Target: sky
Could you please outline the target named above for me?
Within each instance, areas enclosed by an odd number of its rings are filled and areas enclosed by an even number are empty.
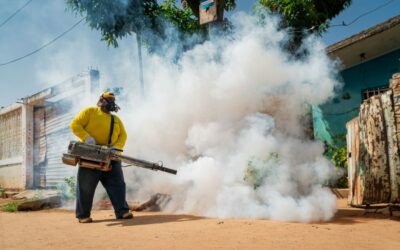
[[[39,52],[20,61],[4,66],[0,66],[0,106],[8,106],[23,97],[31,95],[91,68],[100,69],[100,75],[104,68],[108,66],[111,59],[116,66],[115,54],[124,49],[134,47],[136,42],[133,36],[122,40],[119,48],[108,48],[102,40],[98,31],[90,29],[83,21],[77,27],[57,41]],[[66,9],[65,0],[32,0],[28,5],[4,25],[0,27],[0,64],[24,55],[38,48],[54,38],[69,28],[82,17],[76,16]],[[388,5],[361,18],[350,26],[331,27],[323,36],[322,40],[327,46],[400,14],[400,0],[353,0],[353,4],[331,21],[332,24],[349,23],[361,15],[385,3],[391,1]],[[19,8],[25,4],[28,0],[0,0],[0,24]],[[238,6],[234,12],[244,11],[250,13],[255,0],[237,0]]]

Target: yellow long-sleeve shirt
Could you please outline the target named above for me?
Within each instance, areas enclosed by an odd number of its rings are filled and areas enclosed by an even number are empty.
[[[87,137],[92,136],[96,140],[96,144],[101,145],[107,145],[110,131],[111,119],[111,115],[103,112],[99,107],[90,107],[81,111],[71,122],[70,127],[73,133],[83,142]],[[126,141],[127,137],[126,131],[122,122],[115,114],[114,116],[114,126],[113,133],[111,139],[111,145],[119,149],[123,149]]]

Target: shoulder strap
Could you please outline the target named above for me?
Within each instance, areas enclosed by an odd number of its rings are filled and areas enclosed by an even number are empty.
[[[112,134],[113,134],[114,124],[114,117],[111,113],[111,120],[110,129],[108,142],[108,146],[111,146]]]

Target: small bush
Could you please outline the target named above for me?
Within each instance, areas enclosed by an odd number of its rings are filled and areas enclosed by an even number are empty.
[[[274,152],[270,152],[265,159],[254,158],[254,157],[249,160],[244,176],[243,180],[247,183],[252,186],[254,190],[255,190],[262,185],[264,180],[269,177],[275,174],[276,168],[280,163],[280,159],[278,153]]]
[[[347,170],[348,166],[347,159],[347,146],[332,146],[328,144],[325,144],[325,151],[324,155],[329,159],[331,160],[332,164],[333,164],[338,168],[343,171],[344,174],[333,183],[331,185],[332,187],[337,188],[347,188],[348,186],[348,177]]]
[[[75,199],[76,197],[76,181],[75,177],[71,176],[72,177],[68,177],[64,178],[64,183],[57,185],[57,191],[58,193],[61,197],[61,199],[66,201]]]
[[[3,189],[0,185],[0,198],[5,198],[5,189]]]
[[[8,203],[2,207],[2,211],[9,212],[16,212],[17,210],[18,204],[15,202],[11,202],[9,203]]]

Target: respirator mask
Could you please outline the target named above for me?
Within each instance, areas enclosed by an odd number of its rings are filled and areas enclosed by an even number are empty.
[[[109,111],[110,112],[117,112],[121,109],[120,108],[115,102],[115,101],[108,100],[104,98],[101,106],[105,109]]]
[[[115,97],[113,93],[111,92],[104,92],[100,97],[100,98],[97,105],[103,109],[104,110],[110,112],[117,112],[121,109],[120,108],[115,102]]]

